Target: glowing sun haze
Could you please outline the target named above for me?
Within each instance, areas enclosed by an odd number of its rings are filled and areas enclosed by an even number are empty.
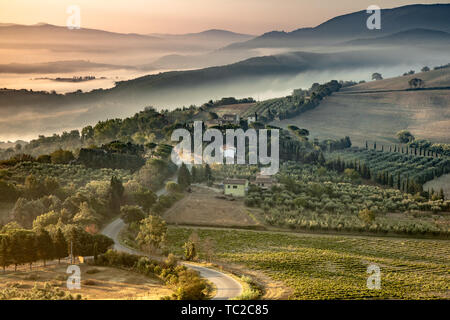
[[[370,5],[376,4],[382,8],[388,8],[417,3],[419,1],[369,0],[258,0],[130,0],[124,1],[110,0],[0,0],[0,23],[33,24],[43,22],[58,25],[65,25],[67,19],[66,8],[70,5],[79,5],[81,9],[81,21],[82,27],[127,33],[178,33],[197,32],[213,28],[224,29],[240,33],[259,34],[273,30],[281,30],[290,31],[302,27],[313,27],[335,16],[365,9]],[[440,3],[435,0],[421,0],[420,3]]]

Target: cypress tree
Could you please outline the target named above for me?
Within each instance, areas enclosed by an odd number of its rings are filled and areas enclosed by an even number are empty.
[[[194,166],[193,165],[191,172],[192,181],[193,183],[198,182],[198,171],[196,167]]]
[[[4,235],[0,235],[0,265],[2,266],[4,273],[7,265],[8,266],[11,260],[9,244],[9,235],[5,234]]]
[[[110,183],[109,196],[109,206],[111,210],[111,211],[114,215],[118,215],[120,212],[120,207],[122,204],[123,200],[124,188],[120,179],[119,180],[116,176],[112,176],[111,179]]]
[[[440,199],[445,200],[445,196],[444,193],[443,188],[440,188],[439,197]]]
[[[55,253],[55,257],[58,258],[58,263],[60,263],[60,259],[68,256],[68,245],[63,233],[62,232],[60,228],[58,228],[58,229],[53,240],[54,241]]]
[[[213,180],[212,172],[210,167],[209,164],[206,164],[205,167],[205,173],[204,171],[205,178],[208,182]]]
[[[184,188],[187,188],[191,183],[191,177],[190,173],[185,164],[183,162],[178,171],[178,184]]]
[[[44,264],[45,267],[46,265],[46,261],[52,259],[54,256],[54,244],[49,234],[45,229],[41,227],[38,231],[37,234],[37,255],[39,259],[43,260]]]

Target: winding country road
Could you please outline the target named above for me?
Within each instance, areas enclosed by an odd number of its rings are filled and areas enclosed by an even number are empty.
[[[200,276],[206,279],[215,285],[216,289],[216,294],[212,300],[228,300],[242,294],[243,289],[240,283],[231,277],[221,272],[208,268],[186,262],[182,262],[182,264],[200,273]],[[114,250],[125,252],[132,254],[145,255],[145,254],[134,249],[122,245],[119,241],[119,233],[126,225],[122,219],[118,218],[110,223],[100,232],[114,240]],[[166,190],[162,189],[157,192],[157,196],[164,194]]]

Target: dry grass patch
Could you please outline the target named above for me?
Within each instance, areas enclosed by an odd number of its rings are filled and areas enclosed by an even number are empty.
[[[101,267],[95,268],[85,265],[81,265],[81,289],[77,290],[67,290],[66,283],[67,276],[66,271],[67,265],[55,265],[39,271],[27,272],[9,272],[5,274],[0,273],[0,290],[12,287],[21,290],[29,290],[37,284],[42,286],[45,283],[49,283],[54,287],[56,287],[73,295],[81,294],[83,299],[96,300],[110,300],[139,299],[157,300],[161,297],[173,294],[171,289],[169,289],[157,279],[153,279],[137,273],[115,268],[107,267]],[[91,270],[95,270],[94,274]]]
[[[253,216],[245,205],[242,199],[233,199],[233,201],[224,198],[220,192],[215,192],[208,188],[196,187],[192,187],[192,192],[178,202],[164,214],[164,218],[167,222],[172,224],[189,225],[218,226],[225,226],[230,227],[234,226],[245,227],[255,227],[261,225]]]

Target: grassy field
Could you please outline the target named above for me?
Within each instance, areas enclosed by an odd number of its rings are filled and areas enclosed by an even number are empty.
[[[241,227],[254,227],[260,224],[254,219],[250,209],[245,206],[242,199],[238,199],[231,201],[223,198],[221,193],[212,190],[207,188],[196,187],[192,187],[193,192],[188,194],[165,213],[163,217],[168,223],[172,224],[191,225]]]
[[[172,250],[181,254],[183,244],[195,229],[201,239],[210,238],[214,240],[216,259],[226,263],[241,264],[250,269],[261,271],[273,279],[281,282],[293,289],[292,299],[433,299],[439,298],[450,299],[449,285],[450,281],[450,251],[449,240],[425,240],[352,236],[338,236],[295,234],[269,232],[199,228],[169,227],[168,242]],[[377,264],[381,269],[381,290],[369,290],[366,286],[368,275],[366,271],[369,264]]]
[[[105,300],[112,299],[116,300],[141,299],[156,300],[163,296],[171,295],[172,291],[166,287],[157,279],[152,279],[146,276],[136,273],[115,268],[105,267],[93,267],[85,265],[81,265],[81,289],[68,290],[66,284],[68,274],[66,273],[67,265],[57,265],[30,272],[16,272],[0,273],[0,291],[10,288],[14,288],[20,291],[28,291],[36,285],[39,287],[43,287],[45,283],[51,284],[53,288],[58,288],[75,296],[80,294],[82,299],[97,300]]]
[[[409,130],[417,137],[428,139],[434,142],[450,143],[450,136],[448,128],[450,127],[450,90],[399,91],[385,92],[391,90],[400,90],[408,88],[408,81],[413,76],[405,76],[379,81],[373,81],[344,89],[323,100],[318,107],[293,118],[280,121],[274,121],[270,124],[286,128],[291,124],[307,129],[311,132],[311,136],[321,139],[330,138],[339,138],[349,135],[354,145],[363,146],[366,140],[373,141],[383,144],[391,144],[396,143],[396,132],[403,129]],[[413,75],[424,80],[426,88],[450,86],[450,69],[444,69]],[[372,93],[367,91],[382,91]]]

